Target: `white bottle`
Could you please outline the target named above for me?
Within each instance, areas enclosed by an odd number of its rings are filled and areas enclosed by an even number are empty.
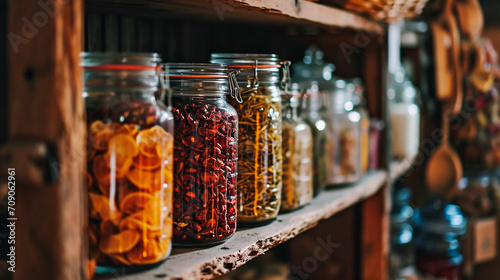
[[[391,141],[393,149],[393,156],[397,158],[413,159],[418,153],[420,141],[420,111],[415,101],[417,91],[410,81],[406,80],[403,73],[397,73],[393,85],[389,90],[388,95],[391,101],[389,104],[389,109],[391,136]]]

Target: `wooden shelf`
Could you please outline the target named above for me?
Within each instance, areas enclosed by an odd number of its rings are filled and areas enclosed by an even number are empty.
[[[396,160],[391,163],[390,168],[389,180],[391,181],[396,180],[396,179],[404,174],[412,168],[413,168],[416,158],[416,157],[412,158],[407,158],[400,160]]]
[[[136,15],[141,13],[146,16],[151,16],[155,14],[177,17],[180,15],[184,18],[196,20],[212,20],[236,22],[245,22],[286,25],[308,25],[313,24],[322,26],[365,31],[374,34],[384,34],[384,29],[381,24],[350,12],[337,8],[330,7],[303,0],[233,0],[159,0],[86,0],[86,9],[90,11],[116,12],[120,10],[132,12]]]
[[[368,174],[358,183],[344,188],[327,190],[323,192],[309,205],[299,210],[289,213],[279,215],[277,220],[268,225],[259,227],[238,229],[234,236],[226,242],[218,246],[200,249],[175,249],[167,261],[155,268],[139,274],[120,275],[120,279],[128,280],[167,279],[177,280],[186,279],[211,279],[216,276],[224,274],[244,264],[250,260],[264,253],[271,248],[280,244],[317,225],[317,223],[371,196],[384,186],[387,180],[386,172],[376,171]],[[101,277],[97,279],[111,279],[105,277]]]

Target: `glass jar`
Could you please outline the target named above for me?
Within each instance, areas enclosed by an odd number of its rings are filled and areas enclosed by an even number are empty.
[[[390,265],[390,273],[392,277],[391,279],[398,279],[406,269],[411,268],[414,264],[413,233],[414,231],[411,225],[411,219],[413,215],[413,209],[409,205],[411,197],[411,191],[397,180],[392,196],[392,206],[390,216]]]
[[[415,231],[415,241],[417,269],[423,274],[448,280],[459,280],[463,279],[463,256],[461,252],[462,245],[461,244],[467,230],[467,220],[463,215],[458,206],[451,204],[447,204],[443,201],[439,199],[433,199],[421,208],[416,210],[413,219]]]
[[[455,194],[452,199],[453,202],[458,205],[463,213],[468,216],[479,217],[485,217],[493,214],[495,203],[494,198],[493,181],[494,179],[491,173],[486,171],[480,172],[476,172],[466,171],[463,178],[459,181],[458,190]]]
[[[366,103],[363,97],[364,95],[364,90],[360,78],[354,78],[352,79],[346,79],[347,84],[346,88],[349,93],[348,99],[352,100],[354,105],[354,109],[360,113],[361,120],[360,121],[361,126],[360,141],[360,167],[362,173],[367,173],[369,166],[370,150],[369,146],[370,136],[370,119],[368,110],[366,106]]]
[[[394,157],[411,159],[418,154],[420,139],[420,110],[416,103],[417,91],[410,80],[406,76],[403,68],[400,68],[395,74],[391,74],[391,85],[388,90],[389,108],[391,131],[390,129],[391,137],[392,152]]]
[[[318,194],[327,186],[328,180],[328,175],[334,167],[334,162],[335,150],[338,145],[338,138],[335,134],[333,129],[331,116],[328,112],[326,104],[327,95],[334,90],[333,78],[332,73],[335,69],[334,65],[323,61],[323,52],[314,46],[311,46],[305,51],[303,60],[293,64],[293,75],[292,80],[300,86],[307,93],[304,97],[305,112],[302,116],[305,122],[309,124],[312,130],[314,143],[313,146],[313,156],[314,174],[313,179],[314,197]]]
[[[298,85],[294,84],[295,88],[291,93],[282,95],[283,113],[283,143],[282,147],[283,151],[283,184],[281,210],[282,212],[291,211],[310,203],[313,196],[313,182],[312,178],[313,174],[313,141],[311,129],[308,124],[303,121],[297,112],[300,105],[301,96],[298,90]]]
[[[116,266],[129,266],[153,264],[163,260],[170,254],[171,248],[172,222],[173,119],[170,111],[156,102],[155,94],[159,89],[160,58],[157,54],[143,53],[82,53],[82,64],[84,71],[84,94],[87,117],[87,181],[89,196],[90,237],[91,257],[97,259],[97,273],[106,272]]]
[[[239,119],[238,166],[238,198],[237,202],[238,208],[238,224],[254,225],[268,223],[276,219],[280,208],[282,187],[282,122],[281,118],[282,112],[280,82],[280,62],[277,56],[273,54],[211,54],[211,62],[227,64],[229,69],[240,70],[237,81],[241,90],[242,104],[232,98],[227,101],[237,110]]]
[[[234,72],[228,74],[226,66],[221,64],[206,64],[172,63],[164,65],[168,72],[172,94],[172,109],[175,123],[174,148],[174,209],[173,217],[174,227],[173,240],[176,245],[185,246],[220,243],[232,236],[236,228],[236,194],[238,126],[238,117],[235,109],[226,102],[226,95],[230,93],[234,97],[238,87],[232,87],[235,83]]]
[[[337,150],[334,159],[334,166],[330,171],[328,183],[334,185],[350,183],[356,182],[360,179],[362,174],[361,169],[361,115],[353,100],[355,96],[352,90],[347,89],[348,85],[345,80],[339,79],[335,81],[336,90],[329,96],[329,101],[330,111],[332,115],[333,125],[335,133],[339,137]]]

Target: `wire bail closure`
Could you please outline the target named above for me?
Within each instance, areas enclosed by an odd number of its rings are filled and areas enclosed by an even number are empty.
[[[255,63],[252,66],[252,67],[254,71],[254,75],[252,83],[251,81],[251,86],[254,87],[258,86],[259,85],[258,76],[258,70],[257,72],[258,64],[258,60],[256,59],[254,59]]]
[[[291,82],[290,69],[291,62],[287,60],[288,61],[281,61],[280,64],[282,68],[282,77],[281,82],[280,84],[282,89],[289,95],[288,88]]]
[[[237,81],[236,76],[240,74],[240,72],[239,70],[236,70],[228,72],[228,80],[230,95],[231,97],[235,98],[238,103],[243,103],[243,101],[240,87],[239,86]]]
[[[160,101],[166,100],[165,99],[165,95],[167,94],[167,106],[170,110],[172,103],[172,96],[170,88],[169,71],[169,70],[168,66],[164,65],[163,66],[163,71],[159,73],[160,87]]]

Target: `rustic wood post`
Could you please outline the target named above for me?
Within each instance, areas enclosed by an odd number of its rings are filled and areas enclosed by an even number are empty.
[[[16,205],[15,209],[16,225],[16,262],[14,279],[28,279],[75,280],[87,278],[86,257],[86,229],[85,192],[83,180],[85,151],[84,140],[84,104],[81,94],[82,79],[79,59],[82,43],[82,0],[8,0],[7,48],[8,96],[8,141],[1,151],[1,165],[16,168]],[[6,175],[7,169],[2,168],[1,173]]]

